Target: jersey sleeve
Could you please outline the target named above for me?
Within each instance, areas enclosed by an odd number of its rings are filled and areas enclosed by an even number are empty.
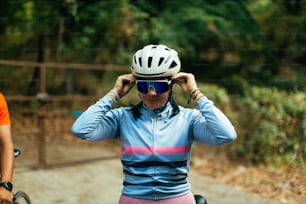
[[[197,113],[194,118],[194,127],[193,131],[195,139],[201,143],[214,146],[219,145],[227,144],[236,139],[237,135],[235,129],[232,124],[226,116],[214,105],[212,101],[204,97],[198,101],[197,105],[200,112]]]
[[[11,123],[8,107],[5,99],[3,95],[0,92],[0,125],[6,125],[11,124]]]
[[[114,105],[114,101],[107,95],[106,95],[88,108],[86,111],[81,114],[73,124],[71,128],[72,134],[82,139],[89,140],[99,140],[115,138],[118,135],[119,125],[117,118],[121,116],[117,116],[115,112],[111,110],[113,105]]]

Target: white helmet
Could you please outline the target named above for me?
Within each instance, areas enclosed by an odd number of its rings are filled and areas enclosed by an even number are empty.
[[[134,54],[131,69],[132,73],[137,77],[149,78],[156,77],[167,77],[172,76],[179,72],[181,67],[181,64],[176,51],[171,49],[164,45],[148,45],[139,50]]]

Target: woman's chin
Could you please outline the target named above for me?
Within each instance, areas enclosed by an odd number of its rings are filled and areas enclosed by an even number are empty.
[[[151,109],[156,109],[162,106],[162,105],[158,103],[157,105],[157,103],[153,103],[152,101],[152,103],[148,102],[144,104],[146,105],[146,106]]]

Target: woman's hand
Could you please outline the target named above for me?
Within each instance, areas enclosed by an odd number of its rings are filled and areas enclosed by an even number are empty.
[[[118,77],[116,81],[113,89],[117,91],[117,92],[120,97],[121,98],[127,94],[132,88],[135,85],[136,79],[133,75],[134,74],[126,74]]]
[[[0,203],[11,204],[13,204],[12,197],[12,193],[9,191],[5,189],[3,188],[5,187],[1,187],[0,190]]]
[[[174,83],[177,84],[182,87],[182,88],[186,93],[186,94],[190,95],[194,89],[195,90],[197,88],[197,84],[194,75],[190,73],[180,72],[171,77],[173,78],[170,79],[173,80]]]

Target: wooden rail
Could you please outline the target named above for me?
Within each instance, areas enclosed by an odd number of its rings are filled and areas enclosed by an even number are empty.
[[[32,68],[35,67],[39,67],[59,69],[73,69],[92,70],[102,70],[121,71],[129,71],[129,66],[123,65],[102,64],[88,64],[68,63],[41,63],[35,62],[21,61],[1,60],[0,59],[0,64],[4,65],[15,66]]]
[[[48,95],[48,101],[87,101],[96,99],[100,96],[92,95],[91,96],[85,95],[64,95],[62,96],[58,95]],[[37,96],[33,96],[17,95],[9,95],[4,97],[7,99],[5,100],[10,101],[36,101],[38,100]]]
[[[38,149],[39,165],[43,167],[47,166],[46,155],[46,127],[45,123],[47,115],[47,103],[51,101],[71,101],[75,100],[84,101],[93,99],[97,99],[97,96],[85,96],[65,95],[57,96],[53,95],[49,96],[47,93],[46,80],[46,68],[57,69],[70,69],[93,70],[98,70],[125,71],[129,71],[129,66],[120,65],[104,64],[89,64],[67,63],[53,63],[51,62],[43,63],[24,61],[0,60],[0,65],[14,66],[22,68],[40,68],[39,85],[39,91],[36,96],[19,95],[11,96],[6,96],[7,100],[18,101],[38,101],[40,105],[39,110],[37,115],[38,119],[37,133],[39,142]]]

